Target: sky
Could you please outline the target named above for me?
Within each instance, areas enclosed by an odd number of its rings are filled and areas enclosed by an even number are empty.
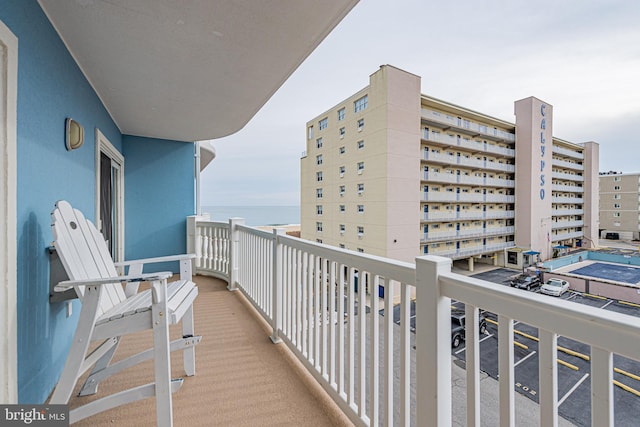
[[[231,136],[212,141],[217,157],[201,176],[201,202],[203,206],[242,206],[299,205],[300,157],[305,148],[305,123],[369,84],[369,76],[385,63],[421,76],[422,93],[512,122],[514,101],[534,96],[552,105],[554,113],[553,136],[573,142],[597,141],[600,145],[600,171],[640,172],[640,0],[460,0],[448,2],[435,2],[424,0],[361,0],[242,130]]]

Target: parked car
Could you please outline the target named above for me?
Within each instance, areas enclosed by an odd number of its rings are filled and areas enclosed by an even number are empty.
[[[464,312],[451,312],[451,339],[452,347],[456,348],[460,346],[461,342],[465,340],[465,319],[466,317]],[[484,315],[480,314],[479,319],[479,330],[480,334],[484,334],[487,329],[487,324],[486,319]]]
[[[548,295],[555,296],[561,296],[565,292],[569,290],[569,284],[567,281],[556,278],[551,278],[544,283],[541,288],[541,293]]]
[[[530,290],[537,286],[539,286],[541,281],[537,276],[533,275],[521,274],[514,279],[510,281],[510,286],[515,287],[522,289]]]

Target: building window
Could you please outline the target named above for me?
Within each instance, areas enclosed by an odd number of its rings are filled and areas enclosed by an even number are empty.
[[[346,147],[342,146],[340,147],[339,148],[339,152],[341,155],[345,153],[345,148]]]
[[[339,244],[339,248],[344,249],[345,249],[345,245],[343,244]]]
[[[363,226],[359,226],[358,225],[357,230],[358,237],[362,237],[364,234],[364,228]]]
[[[317,165],[322,165],[323,161],[322,155],[317,155],[316,157],[316,161]]]
[[[621,205],[617,203],[614,203],[614,208],[620,208]]]
[[[357,208],[358,209],[358,213],[364,213],[364,205],[358,205]]]
[[[613,217],[620,217],[620,212],[614,212],[613,215]]]
[[[319,124],[319,130],[322,130],[327,128],[328,124],[328,118],[323,118],[325,119],[320,120],[318,124]]]
[[[364,253],[364,249],[362,248],[357,248],[357,251],[360,253]]]
[[[322,239],[316,239],[316,242],[322,244],[323,243]]]
[[[323,213],[323,206],[321,205],[316,205],[316,211],[317,215],[322,215]]]
[[[620,182],[621,181],[621,177],[614,177],[614,181],[616,182]]]
[[[345,205],[340,205],[339,208],[340,213],[344,213],[346,210],[346,209]]]
[[[316,146],[318,150],[319,149],[322,148],[323,144],[323,140],[320,136],[320,138],[317,138],[316,142]]]
[[[338,119],[338,121],[340,121],[344,120],[345,116],[345,109],[344,107],[337,111]]]
[[[614,197],[614,199],[618,200],[621,199],[621,195],[619,194],[615,194]]]
[[[322,171],[320,171],[316,173],[317,177],[317,182],[321,182],[323,179],[323,175]]]
[[[322,188],[318,188],[317,190],[316,188],[316,197],[318,198],[322,198],[323,196],[323,190]]]
[[[366,95],[354,101],[354,112],[356,112],[356,113],[365,109],[368,107],[368,95]]]
[[[343,138],[346,132],[346,131],[345,127],[341,127],[339,130],[339,135],[341,139]]]
[[[341,178],[344,177],[345,171],[345,166],[340,166],[339,169],[339,175]]]
[[[339,229],[340,227],[340,233],[341,235],[345,233],[346,228],[344,224],[340,224]]]
[[[364,125],[364,119],[359,119],[357,123],[357,127],[358,131],[361,131],[363,129]]]
[[[614,185],[614,191],[618,191],[620,190],[620,186],[616,185],[615,187]]]
[[[357,183],[357,191],[358,195],[362,195],[362,194],[364,191],[364,185],[363,183],[359,183],[358,185]]]
[[[316,231],[318,232],[322,232],[323,230],[323,223],[321,222],[316,222]]]
[[[313,126],[309,126],[308,131],[308,138],[309,140],[313,138],[314,134],[314,131]]]
[[[357,170],[358,174],[362,174],[362,173],[364,169],[364,162],[358,162],[357,166]]]
[[[364,148],[364,142],[365,141],[361,140],[357,142],[357,146],[358,150],[360,150]]]
[[[339,193],[340,197],[343,197],[345,193],[345,186],[343,185],[338,189],[340,189]]]

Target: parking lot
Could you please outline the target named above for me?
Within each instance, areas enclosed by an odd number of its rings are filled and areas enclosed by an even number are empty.
[[[565,337],[558,337],[558,392],[559,414],[579,426],[591,426],[590,399],[590,347]],[[614,376],[615,422],[616,426],[637,426],[640,413],[640,363],[614,354]],[[538,402],[538,329],[514,320],[514,358],[516,390],[534,401]],[[487,331],[480,341],[480,369],[493,378],[498,379],[498,363],[497,316],[492,313],[484,312],[487,322]],[[615,300],[569,291],[559,298],[630,315],[640,317],[640,306]],[[472,276],[508,286],[510,278],[516,274],[515,270],[498,269]],[[464,343],[459,347],[452,350],[452,354],[462,360],[466,359]],[[415,331],[415,308],[411,306],[411,327]],[[455,301],[451,304],[453,309],[464,309],[464,304]],[[394,311],[394,319],[399,322],[399,309]],[[538,287],[531,292],[540,292]]]

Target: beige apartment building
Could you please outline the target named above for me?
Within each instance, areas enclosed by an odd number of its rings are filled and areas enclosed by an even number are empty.
[[[640,240],[640,173],[621,173],[609,172],[599,175],[600,197],[599,207],[600,237],[605,238],[610,237],[628,240]]]
[[[369,85],[307,123],[307,149],[301,160],[301,238],[362,252],[412,262],[420,254],[431,254],[468,260],[471,270],[474,262],[516,266],[551,258],[556,248],[591,246],[598,233],[598,143],[576,144],[553,137],[553,106],[533,97],[515,101],[515,124],[421,94],[421,77],[386,64],[371,75]]]

